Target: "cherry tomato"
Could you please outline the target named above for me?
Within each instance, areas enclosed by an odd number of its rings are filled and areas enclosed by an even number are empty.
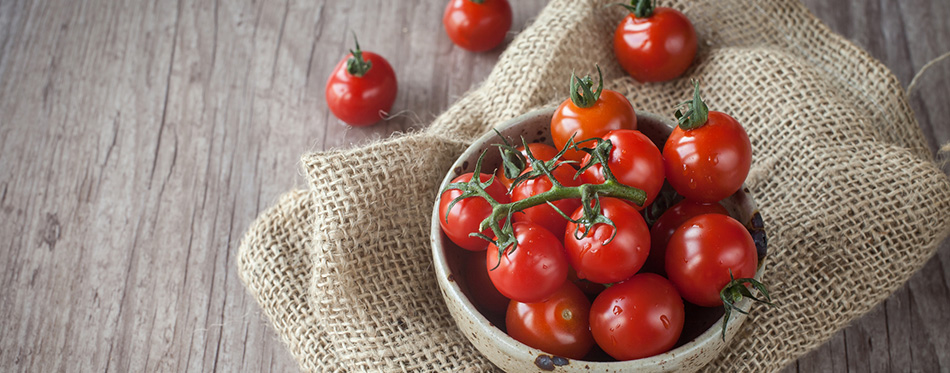
[[[330,76],[326,85],[325,94],[328,105],[335,116],[350,125],[355,126],[366,126],[376,123],[388,113],[394,103],[397,92],[397,81],[394,71],[386,59],[372,52],[361,51],[357,42],[354,50],[341,61],[337,65]]]
[[[693,26],[687,17],[680,12],[670,8],[659,7],[639,15],[632,13],[625,17],[618,26],[614,35],[614,51],[620,65],[635,79],[642,82],[655,82],[671,80],[683,74],[691,65],[697,50],[697,37]]]
[[[491,281],[502,294],[513,300],[526,303],[533,303],[546,300],[566,281],[569,264],[562,245],[557,237],[539,225],[528,222],[513,223],[513,229],[518,244],[513,252],[509,246],[499,258],[498,247],[492,243],[486,252],[487,267]]]
[[[656,145],[646,136],[635,130],[615,130],[607,133],[602,137],[606,140],[610,140],[613,146],[608,161],[608,168],[620,183],[643,190],[648,197],[642,206],[633,205],[638,211],[650,205],[659,193],[664,181],[664,165],[662,156]],[[583,182],[599,184],[605,181],[602,172],[602,165],[598,164],[586,170],[583,176]],[[586,164],[592,156],[587,153],[581,164]]]
[[[513,214],[514,222],[524,222],[529,221],[540,225],[551,232],[560,234],[567,224],[567,220],[547,204],[541,204]],[[522,182],[512,188],[510,196],[512,201],[519,201],[550,190],[553,185],[547,175]],[[564,186],[577,186],[581,184],[580,179],[573,179],[576,172],[569,164],[561,164],[550,173]],[[580,206],[580,199],[563,199],[551,202],[565,214],[571,213]]]
[[[675,230],[688,220],[697,216],[709,213],[728,215],[727,210],[718,203],[705,203],[688,200],[683,200],[670,208],[661,215],[654,224],[651,229],[651,249],[647,262],[644,266],[644,270],[655,273],[661,274],[665,274],[665,258],[667,245]]]
[[[469,197],[458,202],[448,211],[449,206],[453,200],[463,193],[457,189],[450,189],[443,192],[440,198],[439,216],[442,229],[450,240],[457,245],[467,250],[476,251],[485,250],[489,242],[479,237],[471,237],[471,233],[479,232],[490,237],[494,234],[489,228],[480,231],[479,227],[482,221],[488,217],[492,211],[491,205],[481,197]],[[486,189],[489,195],[499,203],[503,204],[510,202],[507,189],[495,179]],[[466,173],[455,178],[452,182],[469,182],[472,178],[474,173]],[[483,173],[479,175],[482,182],[487,181],[491,176]]]
[[[752,154],[751,144],[747,134],[740,124],[729,115],[715,111],[709,111],[706,123],[698,128],[684,130],[678,126],[674,128],[663,149],[667,181],[680,194],[689,199],[701,202],[718,202],[739,190],[750,170]]]
[[[605,289],[592,303],[590,314],[590,325],[593,336],[598,345],[611,356],[618,360],[629,360],[647,357],[666,352],[674,346],[682,331],[685,319],[684,304],[677,291],[669,281],[661,276],[650,273],[643,273]]]
[[[564,243],[571,265],[577,272],[577,276],[597,283],[612,283],[626,279],[633,275],[641,268],[649,254],[650,246],[650,232],[642,216],[631,206],[622,200],[614,198],[600,198],[603,215],[616,224],[616,235],[608,244],[604,244],[614,233],[615,229],[607,224],[602,223],[594,225],[593,230],[579,240],[575,237],[576,224],[568,223],[565,230]],[[571,217],[576,220],[582,217],[584,208],[578,208]],[[586,231],[586,227],[581,226],[581,232]]]
[[[556,110],[551,122],[551,131],[552,139],[557,149],[562,149],[573,136],[575,142],[595,137],[602,137],[607,133],[613,130],[637,128],[637,120],[635,111],[627,98],[618,92],[612,90],[604,89],[595,103],[589,107],[578,107],[571,98],[564,101]],[[582,161],[586,153],[568,149],[563,156],[564,160]],[[584,142],[582,146],[593,146],[591,142]]]
[[[528,146],[534,157],[539,160],[546,161],[553,159],[557,155],[558,151],[552,146],[541,143],[530,143]],[[513,180],[505,176],[503,167],[499,167],[496,173],[496,180],[500,181],[504,185],[510,189]],[[527,156],[524,146],[518,146],[517,148],[526,158]]]
[[[499,292],[491,282],[486,266],[486,256],[479,252],[474,252],[464,257],[465,264],[464,272],[472,301],[478,309],[484,313],[501,315],[505,313],[508,307],[509,299]]]
[[[503,42],[512,24],[512,13],[508,0],[450,0],[446,8],[443,18],[443,24],[450,39],[457,45],[467,50],[477,52],[491,50]]]
[[[704,214],[688,220],[674,232],[667,247],[665,268],[670,280],[676,287],[684,299],[694,304],[705,307],[722,306],[720,292],[730,281],[730,270],[734,278],[752,278],[756,272],[758,261],[755,244],[750,234],[742,224],[729,216],[718,214]]]
[[[589,326],[589,315],[591,303],[580,289],[568,280],[552,296],[545,301],[537,303],[526,303],[511,301],[507,307],[506,322],[507,332],[513,338],[529,346],[553,355],[576,359],[582,359],[590,350],[594,342]]]

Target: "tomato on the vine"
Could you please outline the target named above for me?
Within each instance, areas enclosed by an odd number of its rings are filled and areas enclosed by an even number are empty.
[[[507,310],[509,299],[499,292],[491,281],[487,269],[486,256],[480,252],[473,252],[465,256],[464,273],[468,287],[471,299],[477,308],[488,314],[503,315]]]
[[[641,273],[606,289],[592,303],[590,314],[590,325],[593,336],[598,345],[611,356],[618,360],[629,360],[647,357],[666,352],[674,346],[682,331],[685,319],[684,304],[676,289],[667,279],[653,273]]]
[[[562,232],[567,224],[567,220],[549,205],[544,204],[535,206],[513,214],[513,221],[518,222],[533,222],[558,235]],[[521,182],[513,187],[510,194],[512,202],[520,201],[538,194],[546,192],[552,188],[553,184],[547,176],[543,176]],[[575,171],[569,164],[561,164],[550,172],[558,182],[565,186],[571,187],[581,185],[581,180],[574,179]],[[580,204],[580,199],[563,199],[551,202],[555,206],[566,214],[573,212]],[[525,172],[531,171],[530,166]]]
[[[566,281],[569,264],[562,245],[557,237],[539,225],[528,222],[515,223],[511,224],[518,244],[515,248],[509,247],[500,255],[498,247],[493,243],[489,244],[486,254],[487,261],[486,265],[491,281],[502,294],[513,300],[526,303],[533,303],[543,301],[551,296]]]
[[[608,161],[608,168],[619,182],[642,190],[647,194],[646,202],[641,206],[636,206],[637,210],[641,210],[652,203],[662,188],[665,179],[663,158],[657,146],[646,136],[635,130],[614,130],[605,134],[602,139],[611,141],[612,147]],[[597,164],[584,171],[583,180],[587,183],[604,183],[603,168],[602,164]],[[591,159],[591,155],[587,153],[581,164],[586,164]]]
[[[388,113],[394,103],[397,92],[397,81],[394,71],[386,59],[375,53],[361,50],[357,41],[356,48],[337,65],[330,76],[326,85],[325,96],[329,107],[335,116],[350,125],[355,126],[366,126],[376,123]]]
[[[440,224],[444,233],[455,244],[467,250],[476,251],[485,250],[489,242],[482,238],[469,236],[473,233],[481,233],[490,237],[494,233],[488,228],[480,231],[479,226],[492,212],[492,206],[482,197],[469,197],[456,202],[450,212],[448,209],[454,199],[463,194],[459,189],[448,189],[441,194],[439,208]],[[485,189],[493,199],[502,204],[510,202],[507,190],[499,181],[495,180]],[[452,183],[469,182],[472,178],[474,173],[467,173],[454,178]],[[479,181],[487,182],[492,176],[482,173]]]
[[[637,128],[637,119],[635,111],[629,100],[619,92],[603,88],[603,79],[601,74],[598,91],[592,91],[592,82],[589,77],[579,78],[572,75],[571,88],[571,97],[560,104],[552,118],[550,129],[553,142],[558,149],[562,149],[572,137],[576,142],[596,137],[602,137],[611,130],[628,129],[632,130]],[[586,153],[568,149],[563,156],[565,160],[582,161]],[[593,146],[588,142],[582,142],[579,146]]]
[[[712,307],[722,305],[720,293],[733,279],[752,278],[755,274],[758,262],[755,244],[748,230],[740,223],[727,215],[717,214],[704,214],[688,220],[676,229],[669,241],[666,252],[665,267],[668,277],[686,301],[704,307]]]
[[[528,148],[536,159],[543,161],[548,161],[554,158],[558,152],[555,148],[549,145],[541,143],[529,143]],[[496,173],[496,180],[500,181],[500,182],[510,189],[513,179],[506,177],[503,167],[499,167]],[[527,153],[523,145],[516,148],[521,154],[527,158]]]
[[[605,223],[598,223],[587,233],[587,227],[581,226],[578,234],[586,232],[585,236],[578,239],[575,234],[578,225],[572,222],[567,224],[564,235],[564,243],[571,265],[577,272],[577,277],[598,283],[612,283],[626,279],[637,273],[647,258],[650,248],[650,232],[643,218],[632,206],[620,199],[604,197],[599,200],[602,214],[616,225],[616,229]],[[582,206],[574,212],[571,218],[577,220],[583,216],[584,210]]]
[[[678,203],[667,210],[659,217],[651,228],[651,248],[649,256],[643,270],[665,275],[665,258],[667,245],[675,230],[688,220],[694,217],[705,214],[712,213],[728,215],[727,211],[723,206],[716,202],[710,203],[705,203],[688,200],[683,200]]]
[[[506,326],[508,334],[513,338],[529,346],[554,355],[575,359],[582,359],[590,350],[594,342],[589,326],[590,302],[582,291],[573,283],[566,281],[556,292],[543,302],[527,303],[512,301],[508,305],[506,317]]]
[[[740,189],[750,170],[752,155],[751,143],[747,134],[740,124],[732,117],[722,112],[710,111],[700,98],[697,84],[687,113],[678,115],[680,124],[674,128],[663,149],[667,179],[672,187],[681,195],[689,199],[701,202],[717,202],[731,195]]]
[[[449,0],[443,16],[443,24],[447,34],[455,44],[467,50],[477,52],[490,50],[502,43],[512,24],[512,11],[507,0]]]
[[[618,26],[614,35],[614,50],[618,61],[627,73],[637,80],[643,82],[655,82],[671,80],[683,74],[691,65],[697,51],[697,37],[693,26],[687,17],[675,9],[663,7],[653,7],[652,0],[633,0],[630,5],[623,5],[631,11]]]

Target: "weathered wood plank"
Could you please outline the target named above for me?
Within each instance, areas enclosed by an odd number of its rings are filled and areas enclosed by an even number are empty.
[[[0,367],[5,371],[290,371],[297,367],[235,275],[233,251],[245,227],[281,193],[304,181],[293,173],[301,152],[352,145],[421,127],[487,75],[502,49],[474,55],[452,46],[440,27],[444,1],[360,2],[284,0],[279,2],[190,0],[158,1],[0,1],[0,268]],[[934,259],[888,301],[787,370],[814,371],[933,371],[950,366],[950,283],[947,276],[950,248],[946,242]],[[924,63],[950,49],[950,4],[940,1],[877,2],[861,0],[848,3],[807,0],[808,5],[835,30],[858,43],[890,67],[905,85]],[[358,32],[363,47],[389,57],[401,81],[393,119],[374,127],[350,129],[330,116],[322,97],[326,76],[351,45],[350,30]],[[931,146],[950,141],[946,82],[950,69],[946,62],[932,70],[910,97]],[[543,0],[513,2],[517,31],[545,4]]]

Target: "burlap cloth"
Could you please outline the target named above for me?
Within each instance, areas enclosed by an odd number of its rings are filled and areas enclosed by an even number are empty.
[[[709,107],[732,114],[745,126],[754,145],[754,164],[747,182],[765,218],[771,243],[765,282],[771,285],[777,308],[757,307],[729,348],[707,368],[711,371],[775,371],[826,341],[833,333],[883,300],[931,257],[950,224],[950,183],[936,167],[897,79],[877,60],[826,28],[797,1],[714,0],[671,4],[691,17],[702,40],[696,63],[681,80],[658,84],[640,84],[623,75],[612,54],[612,34],[624,11],[618,7],[604,8],[610,1],[553,0],[509,46],[486,81],[442,114],[425,130],[350,150],[329,151],[304,155],[302,161],[310,182],[308,190],[290,192],[254,222],[239,248],[240,275],[304,371],[363,370],[488,370],[494,367],[459,333],[443,302],[434,277],[427,230],[437,185],[449,167],[469,142],[492,126],[515,116],[565,99],[567,78],[573,69],[587,73],[598,63],[610,79],[607,86],[625,93],[639,110],[668,114],[676,103],[688,98],[690,78],[700,80]]]

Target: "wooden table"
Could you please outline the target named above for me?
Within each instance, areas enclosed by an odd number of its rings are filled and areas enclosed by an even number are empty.
[[[0,279],[0,371],[293,371],[297,366],[236,276],[235,249],[247,225],[283,192],[305,184],[298,172],[298,155],[310,150],[352,146],[425,124],[488,74],[500,51],[472,55],[451,45],[440,26],[444,0],[366,1],[207,1],[13,0],[0,3]],[[937,256],[906,285],[875,310],[787,369],[806,371],[950,370],[950,245],[945,241]],[[950,3],[944,0],[872,1],[807,1],[810,8],[834,29],[885,62],[905,85],[927,61],[950,49]],[[350,44],[349,30],[359,31],[363,47],[383,54],[392,62],[401,81],[395,119],[370,128],[347,128],[329,114],[322,94],[326,76]],[[938,64],[921,81],[911,101],[932,148],[950,140],[949,62]],[[542,0],[516,0],[514,29],[520,29],[546,2]]]

